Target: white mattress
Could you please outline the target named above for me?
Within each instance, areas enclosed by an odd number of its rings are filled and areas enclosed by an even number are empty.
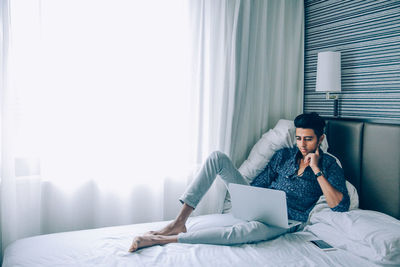
[[[377,266],[372,263],[353,255],[346,251],[340,250],[325,252],[306,241],[316,239],[311,233],[301,232],[287,234],[273,240],[258,243],[235,246],[224,246],[197,244],[197,245],[176,243],[142,249],[134,253],[127,252],[133,237],[142,233],[160,228],[169,222],[156,222],[150,223],[111,227],[38,236],[19,240],[7,247],[4,258],[3,267],[24,266],[28,267],[81,266],[210,266],[338,266]],[[210,219],[209,215],[190,218],[187,224],[189,231],[193,230],[205,221]]]

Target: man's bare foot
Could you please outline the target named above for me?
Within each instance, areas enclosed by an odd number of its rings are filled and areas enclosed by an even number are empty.
[[[133,252],[138,250],[138,249],[150,246],[155,245],[151,240],[152,239],[145,236],[137,236],[139,237],[135,237],[130,248],[129,247],[129,252]]]
[[[162,229],[157,231],[152,231],[145,233],[148,235],[160,235],[165,236],[176,235],[182,232],[187,232],[187,230],[185,224],[181,224],[176,222],[177,221],[173,221]]]
[[[141,236],[135,237],[129,250],[129,252],[134,252],[138,250],[139,249],[156,245],[160,245],[170,243],[177,242],[177,237],[176,235],[172,236],[152,235],[143,235],[145,236]]]

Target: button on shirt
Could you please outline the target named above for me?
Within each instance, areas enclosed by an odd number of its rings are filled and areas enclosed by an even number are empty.
[[[286,193],[288,212],[288,218],[293,220],[302,221],[307,221],[310,212],[315,205],[319,198],[323,193],[315,176],[310,166],[307,166],[301,176],[297,176],[299,165],[298,159],[301,158],[301,154],[297,147],[285,148],[276,152],[266,167],[251,183],[252,186],[261,187],[285,191]],[[335,207],[330,209],[334,211],[347,211],[349,207],[350,201],[345,182],[343,170],[339,166],[333,157],[320,151],[319,166],[328,182],[337,190],[343,194],[341,202]]]

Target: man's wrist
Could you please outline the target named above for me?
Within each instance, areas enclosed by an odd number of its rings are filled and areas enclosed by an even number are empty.
[[[316,174],[321,171],[319,167],[317,166],[313,167],[311,167],[312,170],[314,174]]]
[[[324,175],[322,171],[317,171],[319,172],[314,172],[315,177],[316,179],[321,176],[325,176]]]

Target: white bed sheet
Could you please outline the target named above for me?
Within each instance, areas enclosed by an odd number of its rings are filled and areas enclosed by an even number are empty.
[[[273,240],[252,244],[233,246],[224,246],[197,244],[183,244],[177,243],[146,248],[133,253],[127,252],[133,237],[150,230],[158,229],[169,222],[160,222],[148,223],[69,232],[38,236],[19,240],[7,247],[4,257],[3,267],[13,267],[18,266],[22,267],[89,266],[224,266],[334,266],[378,266],[374,264],[343,250],[325,252],[306,241],[317,238],[310,233],[302,232],[287,234]],[[208,217],[198,216],[189,219],[187,225],[189,231],[199,226]]]

